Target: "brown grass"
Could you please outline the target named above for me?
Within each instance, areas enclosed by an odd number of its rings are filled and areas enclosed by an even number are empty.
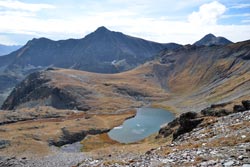
[[[133,111],[122,114],[112,115],[103,114],[101,115],[88,115],[87,119],[84,117],[87,115],[77,113],[74,115],[70,115],[70,116],[58,119],[46,119],[20,122],[4,125],[0,127],[5,130],[0,132],[0,139],[11,140],[11,145],[5,149],[2,149],[0,155],[25,156],[29,157],[45,155],[49,153],[48,140],[50,139],[57,140],[62,134],[61,129],[66,127],[70,132],[77,132],[85,130],[96,129],[110,129],[121,124],[125,119],[134,115]],[[103,136],[102,139],[106,139]]]

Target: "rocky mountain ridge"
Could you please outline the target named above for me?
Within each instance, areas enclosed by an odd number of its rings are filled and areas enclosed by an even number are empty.
[[[7,66],[5,70],[15,71],[15,69],[19,68],[23,69],[27,68],[48,67],[53,67],[70,68],[87,71],[103,73],[114,73],[130,69],[150,58],[163,49],[167,48],[170,49],[174,49],[181,46],[173,43],[169,44],[162,44],[128,36],[119,32],[111,31],[104,27],[99,27],[97,30],[81,39],[72,39],[55,41],[45,38],[33,39],[21,48],[15,52],[0,58],[2,66]],[[124,61],[125,64],[119,66],[119,61]]]
[[[208,34],[206,35],[201,39],[193,44],[193,45],[198,46],[204,46],[219,45],[225,45],[233,43],[233,42],[223,37],[216,37],[216,36],[212,34]]]

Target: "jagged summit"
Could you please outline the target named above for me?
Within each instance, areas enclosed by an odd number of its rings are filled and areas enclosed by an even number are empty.
[[[198,41],[193,44],[193,45],[200,46],[204,46],[219,45],[226,45],[231,43],[233,42],[223,37],[217,37],[214,35],[210,33],[206,35]]]
[[[106,26],[102,26],[100,27],[99,27],[93,32],[85,36],[85,38],[88,38],[86,39],[91,38],[94,42],[95,40],[100,41],[100,40],[105,38],[107,40],[111,40],[112,38],[117,37],[118,33],[120,35],[126,35],[119,32],[112,31],[105,27]],[[110,41],[106,41],[108,42]]]
[[[44,44],[52,42],[54,42],[54,41],[48,38],[42,37],[38,38],[34,38],[28,41],[26,45],[29,45],[34,44],[32,45],[37,44],[42,44],[43,43]]]
[[[109,34],[112,34],[114,32],[112,31],[111,31],[105,27],[104,26],[98,27],[95,31],[88,35],[86,36],[93,35],[93,34],[99,37],[100,36],[105,36]]]
[[[204,38],[216,38],[216,36],[214,34],[210,33],[206,35],[205,34]]]
[[[95,32],[100,32],[111,31],[104,26],[100,26],[102,27],[98,27]]]

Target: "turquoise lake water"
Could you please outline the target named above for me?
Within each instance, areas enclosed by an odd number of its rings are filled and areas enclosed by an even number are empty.
[[[154,133],[158,132],[161,126],[162,125],[167,123],[171,121],[176,117],[173,116],[175,115],[170,112],[162,109],[150,108],[141,108],[137,109],[136,117],[127,120],[120,126],[113,128],[108,134],[110,138],[117,141],[121,143],[131,143],[139,141],[149,136]]]

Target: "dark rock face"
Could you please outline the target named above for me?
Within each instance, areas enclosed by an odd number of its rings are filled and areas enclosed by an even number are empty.
[[[244,107],[244,106],[239,105],[235,105],[233,109],[235,113],[236,112],[242,112],[246,110]]]
[[[197,115],[199,114],[192,112],[188,112],[183,114],[179,117],[179,123],[180,125],[178,129],[173,134],[173,138],[174,140],[179,136],[185,133],[189,132],[199,125],[203,120],[202,118],[197,118]]]
[[[242,103],[244,107],[246,110],[250,110],[250,100],[243,100]]]
[[[62,130],[62,135],[58,141],[50,140],[49,143],[50,145],[54,145],[59,147],[64,145],[67,144],[71,144],[75,142],[79,141],[85,138],[87,134],[86,133],[85,131],[80,132],[76,133],[71,133],[65,128],[60,129]]]
[[[208,107],[208,108],[202,110],[201,113],[202,115],[207,116],[214,116],[218,117],[225,116],[230,114],[230,112],[224,109],[216,109],[212,107]]]
[[[201,111],[200,113],[190,112],[184,113],[171,122],[170,122],[164,127],[159,130],[159,134],[156,138],[164,137],[165,138],[171,135],[173,135],[173,140],[175,140],[181,135],[191,131],[195,128],[200,124],[201,124],[203,120],[207,117],[221,117],[234,113],[239,112],[243,112],[247,110],[249,110],[250,105],[250,101],[248,100],[243,100],[242,102],[243,106],[241,105],[235,105],[233,108],[233,112],[222,108],[231,103],[214,104],[207,108],[202,110]]]
[[[172,121],[168,123],[166,127],[160,129],[159,131],[159,135],[156,137],[159,138],[161,136],[165,137],[165,138],[171,135],[175,132],[177,126],[179,126],[179,118],[177,118]]]
[[[159,135],[164,137],[165,138],[173,134],[174,130],[168,126],[164,127],[166,128],[161,128],[159,131]],[[160,138],[158,136],[155,138]]]
[[[27,77],[27,79],[22,82],[12,91],[10,95],[6,100],[2,106],[2,109],[5,110],[11,110],[15,108],[15,106],[16,106],[27,101],[31,99],[35,99],[43,97],[47,94],[46,89],[43,87],[41,87],[42,84],[48,82],[48,80],[44,79],[40,72],[35,72]],[[34,91],[36,92],[31,95],[29,94],[32,92]],[[41,91],[42,90],[44,91]]]
[[[85,131],[73,132],[71,132],[65,128],[60,129],[62,130],[62,136],[57,141],[53,140],[48,141],[50,145],[54,145],[58,147],[62,146],[66,144],[71,144],[75,142],[81,141],[82,140],[88,135],[94,135],[103,133],[107,133],[110,129],[102,129],[104,130],[99,129],[97,130],[93,129]]]
[[[46,106],[51,106],[58,109],[75,109],[83,111],[87,111],[91,108],[84,102],[88,95],[93,93],[83,88],[75,86],[71,87],[65,87],[61,88],[55,87],[49,83],[50,81],[49,76],[46,76],[46,73],[40,72],[35,72],[30,75],[24,80],[19,84],[17,85],[3,104],[1,108],[3,110],[12,110],[18,107],[22,108],[22,107],[32,107],[41,105]]]
[[[189,112],[179,115],[181,116],[177,118],[171,122],[165,127],[160,129],[159,131],[159,135],[156,137],[159,138],[160,136],[167,137],[173,134],[173,140],[175,140],[179,136],[183,134],[191,131],[199,125],[203,120],[203,119],[199,117],[197,113],[193,112]]]
[[[52,89],[51,96],[51,103],[47,105],[50,105],[54,107],[54,108],[61,109],[75,109],[83,111],[86,111],[90,109],[90,107],[82,101],[83,102],[79,102],[77,101],[81,98],[86,98],[84,97],[88,95],[92,93],[87,90],[82,88],[76,88],[78,87],[72,88],[68,88],[66,87],[65,89],[61,89],[57,88]],[[78,100],[77,98],[78,94],[80,96]],[[49,93],[48,96],[50,96]],[[75,93],[77,94],[74,94]]]
[[[208,34],[201,39],[193,44],[193,45],[198,46],[204,46],[219,45],[226,45],[232,43],[232,42],[227,39],[223,37],[217,37],[212,34]]]

